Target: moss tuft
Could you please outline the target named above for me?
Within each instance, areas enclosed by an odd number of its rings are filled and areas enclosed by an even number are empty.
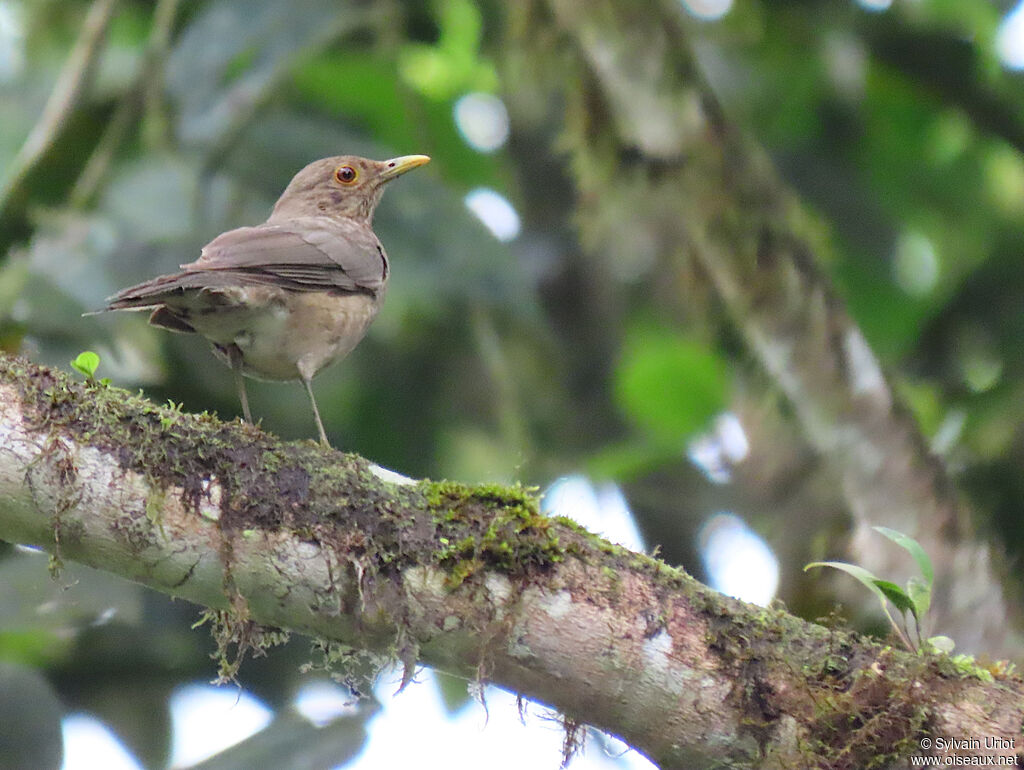
[[[425,481],[417,485],[433,521],[438,546],[434,551],[434,562],[447,572],[450,586],[458,586],[482,568],[495,569],[511,575],[524,576],[532,570],[543,569],[564,560],[565,555],[551,518],[540,512],[536,489],[519,486],[506,487],[490,484],[470,486],[448,481]]]

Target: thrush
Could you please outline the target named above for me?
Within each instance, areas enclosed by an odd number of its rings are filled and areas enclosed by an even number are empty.
[[[429,161],[425,155],[409,155],[378,162],[354,156],[339,156],[313,161],[294,176],[263,224],[226,231],[204,247],[198,260],[181,266],[182,272],[161,276],[123,290],[107,300],[106,310],[152,310],[148,323],[173,332],[199,334],[209,341],[215,354],[233,370],[245,420],[252,422],[244,377],[276,381],[302,381],[310,400],[321,444],[329,445],[312,387],[312,379],[325,368],[342,359],[360,342],[381,306],[390,271],[387,255],[372,228],[372,216],[387,182]]]

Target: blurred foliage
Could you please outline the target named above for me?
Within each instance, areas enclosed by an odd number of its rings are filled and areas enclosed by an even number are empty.
[[[377,157],[423,152],[435,161],[387,191],[374,225],[393,260],[393,276],[384,310],[355,354],[314,383],[332,442],[409,475],[523,481],[541,486],[581,468],[622,481],[648,541],[699,575],[692,537],[702,521],[717,510],[735,510],[769,538],[784,565],[783,597],[812,616],[829,604],[796,575],[802,563],[829,556],[844,516],[835,488],[808,452],[779,398],[746,360],[727,324],[700,302],[681,320],[658,278],[585,258],[574,233],[572,196],[558,142],[562,106],[534,98],[503,78],[502,4],[457,0],[352,2],[243,0],[123,0],[117,6],[91,85],[62,122],[54,144],[0,208],[0,347],[64,369],[83,350],[96,350],[112,383],[230,418],[240,414],[230,375],[199,341],[150,329],[140,316],[82,316],[115,290],[194,259],[204,243],[225,229],[261,221],[294,172],[311,159],[347,151]],[[720,21],[688,21],[704,73],[733,121],[764,144],[830,244],[825,266],[922,429],[986,517],[979,525],[1020,560],[1024,461],[1024,277],[1019,254],[1024,218],[1024,89],[1019,75],[1002,68],[994,48],[1004,4],[979,0],[899,0],[886,12],[870,12],[851,0],[739,1]],[[177,683],[213,675],[206,633],[188,629],[194,610],[90,572],[69,571],[54,585],[40,557],[5,548],[0,555],[0,677],[19,684],[0,687],[0,710],[27,703],[40,712],[38,746],[50,746],[60,710],[87,708],[104,715],[148,766],[161,766],[169,749],[165,698]],[[90,7],[82,0],[0,0],[0,168],[8,175],[42,111]],[[740,415],[752,447],[730,484],[714,484],[687,463],[686,446],[726,407]],[[505,96],[512,118],[510,141],[496,154],[477,153],[464,139],[452,115],[457,99],[475,90]],[[294,439],[313,435],[301,387],[255,383],[249,397],[265,428]],[[242,669],[243,684],[278,708],[292,697],[307,650],[301,642]],[[495,188],[521,215],[522,231],[510,244],[497,241],[463,204],[467,191]],[[363,718],[340,724],[332,740],[358,747],[365,735]],[[313,740],[283,718],[268,741]],[[643,202],[635,200],[622,216],[643,216]],[[465,702],[447,681],[446,703]]]
[[[674,334],[641,326],[627,334],[615,376],[615,396],[632,420],[656,441],[677,444],[682,437],[688,436],[707,426],[711,418],[725,407],[726,370],[716,353],[705,346]]]

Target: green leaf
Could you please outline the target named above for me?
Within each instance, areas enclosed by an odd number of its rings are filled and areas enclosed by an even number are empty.
[[[84,375],[89,379],[93,379],[95,373],[98,367],[100,359],[96,353],[91,351],[82,351],[74,360],[70,362],[72,367]]]
[[[951,653],[955,647],[955,641],[948,636],[941,635],[928,638],[926,643],[937,651],[947,654]]]
[[[898,585],[890,581],[877,579],[873,582],[889,601],[900,610],[905,612],[909,611],[917,617],[915,605],[908,594]]]
[[[616,400],[625,413],[657,441],[675,444],[704,426],[712,416],[724,408],[728,372],[722,359],[702,343],[675,335],[655,332],[629,335],[616,371],[614,384]]]
[[[928,555],[916,540],[895,530],[882,526],[876,526],[872,528],[909,552],[917,563],[922,576],[930,588],[934,580],[934,575],[932,563]]]
[[[436,46],[417,43],[405,43],[399,51],[398,66],[403,79],[416,91],[433,99],[448,99],[466,91],[494,91],[497,87],[498,78],[493,66],[478,53],[484,24],[480,11],[470,0],[448,0],[434,4],[440,33]]]
[[[30,666],[42,667],[52,665],[70,654],[71,643],[56,630],[44,628],[26,628],[22,629],[9,629],[0,631],[0,662],[20,663]]]
[[[804,571],[814,567],[831,567],[847,573],[859,581],[875,594],[879,601],[883,611],[896,633],[909,649],[913,649],[912,645],[890,614],[887,600],[901,610],[914,612],[914,606],[908,595],[897,585],[889,581],[882,580],[873,575],[870,571],[859,566],[841,562],[831,562],[812,562],[804,567]]]
[[[805,565],[804,570],[805,572],[812,568],[823,567],[830,567],[844,572],[850,575],[859,581],[878,597],[884,608],[885,604],[885,594],[877,584],[880,580],[872,573],[868,570],[862,567],[844,562],[830,561],[824,562],[813,562]]]
[[[916,577],[912,577],[908,580],[907,587],[907,593],[915,607],[915,617],[919,619],[925,617],[930,607],[931,593],[931,585],[928,583]]]

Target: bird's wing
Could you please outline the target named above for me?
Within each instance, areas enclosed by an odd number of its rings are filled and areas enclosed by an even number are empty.
[[[140,284],[123,289],[108,299],[104,310],[152,309],[165,305],[189,305],[194,299],[194,295],[198,293],[211,305],[229,305],[236,300],[231,299],[231,290],[251,286],[277,286],[300,291],[315,290],[310,282],[300,283],[260,270],[237,269],[233,270],[222,269],[214,271],[196,270],[160,276]]]
[[[244,227],[221,234],[205,247],[199,260],[182,266],[186,273],[230,271],[249,273],[256,282],[275,283],[278,278],[281,284],[293,288],[312,290],[340,289],[354,291],[363,290],[376,291],[382,288],[388,273],[387,258],[377,238],[368,226],[352,221],[339,222],[317,218],[291,220],[286,224],[265,224],[254,227]]]

